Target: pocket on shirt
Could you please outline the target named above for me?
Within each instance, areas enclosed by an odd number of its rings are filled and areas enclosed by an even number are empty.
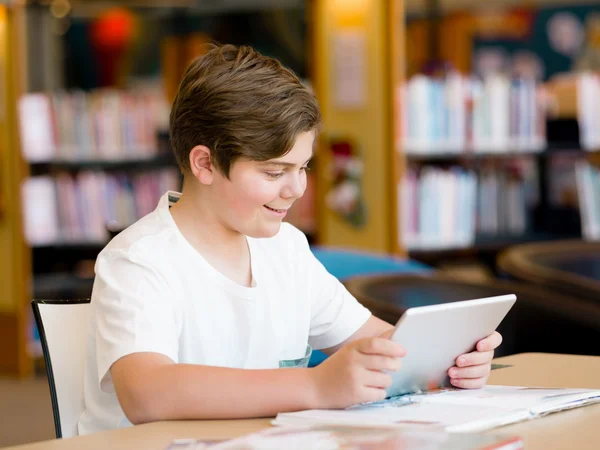
[[[279,368],[304,368],[308,367],[308,365],[312,352],[312,347],[307,344],[304,356],[295,359],[279,360]]]

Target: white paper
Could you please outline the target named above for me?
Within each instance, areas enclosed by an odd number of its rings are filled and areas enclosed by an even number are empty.
[[[596,402],[600,402],[600,391],[581,389],[557,389],[498,386],[489,386],[476,390],[447,390],[400,397],[377,403],[357,406],[344,410],[314,410],[279,414],[273,423],[277,425],[289,425],[344,424],[349,425],[431,427],[441,429],[447,432],[458,432],[481,431],[533,418],[539,415]]]
[[[333,38],[332,55],[333,53],[333,65],[332,91],[334,94],[334,103],[337,108],[344,109],[360,108],[365,106],[366,100],[366,36],[363,30],[344,30],[336,33]]]

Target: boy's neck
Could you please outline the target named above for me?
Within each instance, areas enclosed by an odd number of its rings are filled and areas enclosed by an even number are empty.
[[[186,240],[216,269],[229,278],[241,285],[250,286],[252,282],[249,251],[246,236],[236,231],[229,229],[223,225],[208,204],[195,200],[194,196],[183,194],[176,204],[170,208],[170,212],[179,230]]]
[[[169,209],[179,229],[190,242],[199,243],[210,248],[218,251],[233,248],[239,249],[242,246],[246,246],[246,237],[238,232],[225,227],[214,214],[213,210],[209,206],[202,202],[194,201],[188,196],[182,194],[181,198],[177,202],[174,206]]]

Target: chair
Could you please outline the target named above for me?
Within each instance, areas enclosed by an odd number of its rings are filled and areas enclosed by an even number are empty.
[[[32,300],[32,307],[41,342],[46,367],[54,418],[56,438],[72,437],[77,435],[77,422],[84,408],[83,391],[83,382],[88,324],[90,316],[90,299],[84,300]]]
[[[600,306],[598,299],[600,295],[600,242],[570,241],[558,241],[547,243],[535,243],[511,246],[498,257],[498,266],[502,274],[511,278],[557,290],[567,295],[589,300]]]
[[[463,281],[439,272],[433,272],[426,274],[393,274],[373,276],[360,276],[347,279],[344,283],[349,291],[376,316],[391,323],[395,323],[407,308],[514,293],[517,297],[517,302],[500,325],[499,330],[504,339],[502,346],[496,352],[498,356],[527,352],[543,352],[600,355],[600,308],[588,300],[565,295],[554,290],[528,284],[501,280],[477,281]]]

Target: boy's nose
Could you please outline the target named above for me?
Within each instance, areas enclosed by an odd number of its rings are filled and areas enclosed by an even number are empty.
[[[286,199],[293,198],[301,198],[305,190],[305,186],[302,181],[300,176],[291,177],[290,182],[286,185],[282,191],[281,196]]]

